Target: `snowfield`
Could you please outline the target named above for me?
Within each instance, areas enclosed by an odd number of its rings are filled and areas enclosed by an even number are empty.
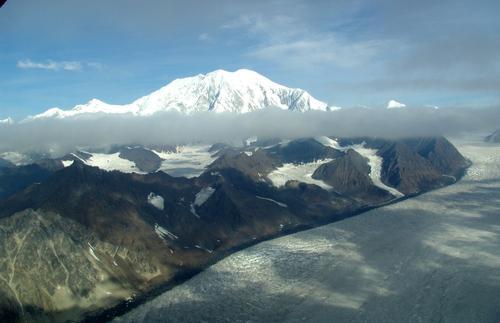
[[[183,176],[188,178],[197,177],[204,171],[207,166],[213,162],[216,158],[211,155],[209,151],[210,146],[206,145],[194,145],[190,146],[178,146],[176,152],[166,152],[150,150],[163,159],[162,163],[158,171],[162,171],[172,176],[177,177]],[[132,173],[145,174],[145,172],[140,170],[135,163],[126,159],[120,157],[120,152],[112,154],[96,153],[87,153],[92,156],[88,160],[83,160],[75,154],[71,154],[87,165],[97,167],[106,171],[118,171],[126,173]],[[72,166],[73,160],[62,160],[64,167]]]
[[[97,167],[106,171],[113,171],[115,170],[126,173],[138,173],[143,174],[144,172],[137,168],[134,162],[119,157],[120,153],[119,152],[114,154],[109,154],[93,153],[91,157],[87,160],[85,162],[87,165]]]
[[[183,176],[189,178],[200,176],[207,166],[211,164],[216,158],[211,155],[209,151],[210,146],[206,145],[195,145],[193,146],[182,146],[178,147],[176,152],[162,152],[153,150],[163,161],[159,170],[163,171],[168,174],[175,177],[179,177]]]
[[[264,242],[229,256],[183,284],[142,305],[114,321],[119,322],[163,322],[166,318],[173,322],[419,322],[498,322],[500,298],[500,145],[481,143],[477,141],[454,141],[459,150],[474,163],[463,179],[453,185],[325,226]]]
[[[267,176],[274,186],[279,187],[284,186],[288,180],[296,180],[300,182],[317,185],[327,190],[331,189],[332,187],[321,180],[313,179],[312,176],[314,172],[317,168],[323,164],[331,161],[333,159],[325,159],[317,161],[308,163],[296,164],[291,163],[287,163],[273,171],[268,174]]]

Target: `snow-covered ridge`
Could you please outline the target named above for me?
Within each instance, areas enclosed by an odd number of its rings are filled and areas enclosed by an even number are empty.
[[[149,116],[161,111],[176,111],[187,114],[210,111],[219,113],[224,112],[245,113],[271,107],[275,107],[286,110],[300,111],[317,110],[323,111],[330,110],[327,104],[316,99],[304,90],[291,88],[276,83],[252,70],[241,69],[234,72],[219,70],[203,75],[177,79],[156,91],[129,104],[123,105],[113,105],[94,99],[85,104],[78,105],[69,110],[63,110],[59,108],[52,108],[43,113],[27,118],[31,120],[52,118],[63,119],[80,115],[101,113],[108,114],[129,114],[139,116]],[[335,110],[338,108],[333,106],[331,110]]]
[[[405,108],[406,106],[406,104],[399,102],[395,100],[390,100],[387,104],[387,109],[394,109]]]

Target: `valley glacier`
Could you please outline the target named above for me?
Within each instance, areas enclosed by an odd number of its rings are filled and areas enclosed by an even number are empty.
[[[461,139],[454,141],[459,151],[473,162],[464,177],[456,184],[325,226],[264,242],[229,256],[191,279],[115,320],[115,322],[262,322],[365,322],[496,322],[500,316],[500,195],[500,145]]]

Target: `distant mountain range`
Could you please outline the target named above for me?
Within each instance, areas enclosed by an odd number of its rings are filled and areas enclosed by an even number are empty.
[[[187,114],[210,111],[218,113],[223,112],[245,113],[272,107],[294,111],[301,111],[318,110],[323,111],[338,109],[316,99],[304,90],[289,88],[274,82],[254,71],[243,69],[232,72],[219,70],[203,75],[177,79],[160,89],[129,104],[121,105],[108,104],[97,99],[92,99],[88,103],[76,106],[69,110],[63,110],[59,108],[52,108],[40,114],[31,117],[30,119],[59,118],[65,118],[87,114],[130,114],[140,116],[148,116],[163,111],[176,111]]]

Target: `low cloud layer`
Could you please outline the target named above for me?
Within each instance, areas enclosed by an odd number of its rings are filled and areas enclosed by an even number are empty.
[[[500,127],[500,108],[493,107],[480,109],[460,108],[409,108],[394,110],[361,108],[357,109],[345,109],[334,112],[317,112],[298,113],[272,109],[268,109],[242,115],[205,113],[188,116],[175,113],[162,113],[150,117],[114,116],[96,116],[57,120],[42,120],[0,126],[0,151],[49,151],[54,155],[61,155],[75,149],[87,147],[103,148],[116,144],[135,144],[154,145],[177,144],[200,142],[206,143],[225,142],[236,142],[255,135],[261,138],[296,138],[322,135],[343,136],[370,136],[392,138],[414,136],[432,136],[437,135],[454,136],[466,132],[479,131],[487,133]]]

